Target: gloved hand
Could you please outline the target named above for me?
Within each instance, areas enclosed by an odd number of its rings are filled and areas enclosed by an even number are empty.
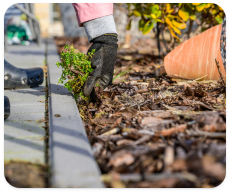
[[[112,83],[114,68],[116,60],[117,50],[118,46],[117,42],[118,42],[117,34],[104,34],[91,40],[92,44],[88,51],[88,52],[92,52],[93,49],[95,49],[95,52],[91,59],[91,65],[93,69],[93,70],[89,75],[84,85],[84,89],[83,91],[85,96],[89,96],[91,93],[95,85],[98,83],[98,85],[102,87],[103,89]]]

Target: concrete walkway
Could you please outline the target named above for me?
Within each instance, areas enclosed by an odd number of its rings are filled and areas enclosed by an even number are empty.
[[[11,113],[8,119],[4,120],[4,162],[13,161],[22,161],[41,164],[44,165],[45,163],[45,145],[44,141],[45,133],[44,125],[45,99],[45,87],[44,82],[40,87],[34,88],[15,90],[4,90],[4,95],[8,97],[10,101],[11,109]],[[44,66],[45,54],[45,44],[40,47],[36,45],[27,46],[9,46],[8,50],[4,56],[6,60],[17,67],[21,68],[42,67]]]
[[[60,59],[52,39],[48,44],[48,50],[44,44],[40,48],[36,45],[28,46],[10,46],[8,50],[5,54],[5,59],[17,67],[23,68],[40,67],[44,66],[46,49],[47,50],[48,82],[49,98],[48,96],[49,109],[49,144],[45,144],[45,138],[46,132],[44,128],[45,124],[45,80],[42,86],[34,88],[15,90],[5,90],[4,95],[10,98],[11,109],[11,113],[8,119],[4,123],[4,158],[5,162],[12,161],[22,161],[36,163],[43,165],[47,164],[45,160],[48,160],[50,175],[49,179],[51,187],[58,187],[62,188],[75,187],[94,188],[103,187],[103,183],[100,180],[100,172],[97,164],[94,159],[88,139],[80,117],[76,103],[71,93],[61,85],[56,85],[61,74],[62,69],[57,68],[56,64]],[[46,157],[46,147],[48,147],[48,157]]]

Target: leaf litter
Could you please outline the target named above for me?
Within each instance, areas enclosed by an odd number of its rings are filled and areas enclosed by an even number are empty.
[[[78,107],[90,142],[92,146],[93,153],[102,173],[101,179],[107,187],[152,187],[150,188],[163,187],[173,188],[180,187],[213,187],[217,186],[224,180],[226,172],[226,110],[225,106],[226,102],[223,85],[218,81],[202,81],[202,77],[196,80],[186,80],[176,75],[170,76],[160,72],[162,66],[151,52],[139,52],[141,43],[137,43],[131,48],[122,48],[118,50],[118,53],[114,77],[116,77],[112,85],[103,90],[96,88],[91,98],[93,98],[92,102],[88,103],[82,100],[78,101]],[[76,48],[81,51],[87,50],[88,46],[87,41],[78,38],[74,40],[70,38],[57,38],[56,42],[60,54],[65,42],[73,43]],[[121,76],[119,73],[126,71]]]

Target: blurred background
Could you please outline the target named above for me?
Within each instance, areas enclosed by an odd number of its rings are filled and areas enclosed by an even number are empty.
[[[83,27],[79,27],[77,21],[75,12],[72,4],[68,3],[19,3],[18,5],[27,10],[35,16],[38,21],[40,25],[40,32],[42,38],[47,38],[56,36],[79,37],[86,37],[86,35]],[[6,33],[8,34],[7,39],[8,44],[18,44],[20,39],[28,40],[32,40],[36,41],[36,38],[33,33],[34,30],[30,28],[34,28],[30,23],[27,14],[14,5],[8,8],[5,14],[4,20]],[[114,16],[116,23],[117,28],[119,35],[119,39],[121,43],[124,43],[125,41],[126,34],[130,34],[130,32],[126,33],[126,27],[128,19],[127,12],[128,12],[126,4],[114,4]],[[142,34],[138,29],[133,27],[131,30],[132,34],[137,38],[142,36]],[[14,32],[19,32],[14,36],[13,37]],[[22,41],[21,44],[26,43]],[[16,25],[18,27],[16,30]],[[133,33],[135,30],[135,35]]]
[[[114,17],[119,38],[119,46],[123,48],[129,48],[133,45],[139,42],[139,46],[140,52],[148,52],[151,48],[151,54],[164,56],[181,43],[188,39],[218,24],[222,23],[225,14],[222,8],[215,4],[209,3],[175,3],[171,4],[167,3],[114,3]],[[70,37],[75,38],[77,37],[86,38],[86,34],[83,27],[79,27],[77,21],[75,12],[71,3],[19,3],[9,7],[6,12],[4,18],[5,44],[5,48],[6,50],[8,45],[16,44],[29,45],[32,43],[41,43],[42,39],[54,37]],[[144,45],[148,45],[146,49]]]

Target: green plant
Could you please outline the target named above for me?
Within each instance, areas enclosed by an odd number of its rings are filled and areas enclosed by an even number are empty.
[[[215,4],[211,3],[134,3],[130,4],[129,2],[128,6],[129,16],[130,20],[127,26],[128,31],[131,27],[132,20],[135,16],[140,18],[139,23],[139,30],[143,32],[143,34],[147,34],[153,29],[155,24],[160,23],[163,29],[169,31],[172,37],[180,41],[180,37],[177,36],[182,34],[181,31],[187,28],[187,20],[189,23],[188,36],[191,31],[193,21],[199,18],[201,22],[201,26],[204,22],[206,25],[202,27],[202,31],[203,31],[211,27],[222,23],[225,14],[222,8]]]
[[[87,54],[82,53],[77,50],[72,46],[74,45],[66,45],[65,47],[65,51],[62,51],[61,56],[61,62],[57,62],[56,64],[59,68],[61,66],[63,70],[62,71],[61,78],[59,78],[58,83],[64,83],[64,88],[66,88],[71,92],[73,92],[75,99],[76,99],[80,97],[85,100],[88,100],[88,97],[85,97],[83,93],[83,87],[86,80],[90,72],[94,71],[91,67],[90,57],[91,59],[93,54],[94,54],[95,50],[93,50]],[[63,82],[68,79],[66,83]]]
[[[113,82],[114,81],[118,78],[124,75],[132,70],[132,66],[131,65],[127,71],[122,71],[113,78]],[[115,73],[114,74],[115,76]]]

